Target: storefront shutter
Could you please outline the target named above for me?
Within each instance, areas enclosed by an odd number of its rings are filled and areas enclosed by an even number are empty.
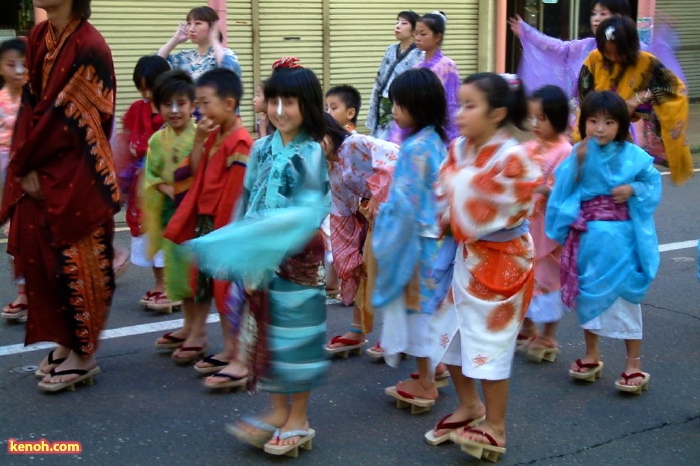
[[[132,81],[133,68],[141,56],[157,53],[158,49],[171,38],[180,22],[184,22],[191,7],[199,5],[189,0],[154,0],[142,1],[120,0],[100,0],[92,3],[92,23],[102,34],[112,50],[117,78],[117,115],[119,120],[130,104],[139,99],[140,95]],[[244,77],[245,93],[241,103],[243,118],[249,128],[254,127],[251,103],[253,90],[251,85],[252,73],[251,12],[250,2],[239,0],[227,2],[228,11],[227,16],[228,46],[237,53]],[[186,43],[179,46],[176,50],[192,48],[192,43]]]
[[[456,62],[462,77],[477,71],[478,46],[478,0],[446,0],[439,2],[386,0],[382,2],[363,0],[349,2],[344,0],[330,0],[330,85],[350,84],[358,88],[362,95],[363,103],[359,118],[360,130],[365,129],[363,124],[365,120],[372,89],[381,60],[388,45],[395,42],[393,32],[397,14],[404,10],[412,10],[420,14],[424,14],[436,10],[444,11],[448,19],[443,52]]]
[[[674,29],[679,35],[680,43],[676,54],[687,80],[688,91],[691,99],[700,99],[700,27],[700,3],[696,0],[659,0],[656,5],[657,9],[656,19],[657,23],[663,19],[663,15],[668,16]]]

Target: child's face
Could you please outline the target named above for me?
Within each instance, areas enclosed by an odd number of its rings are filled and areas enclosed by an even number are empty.
[[[18,88],[23,85],[25,77],[25,67],[24,69],[25,58],[19,51],[10,49],[5,52],[0,59],[0,75],[9,87]]]
[[[596,3],[592,9],[590,19],[592,32],[595,35],[598,27],[600,23],[609,18],[613,16],[612,12],[607,8]]]
[[[194,104],[187,95],[182,94],[180,95],[175,95],[170,99],[163,102],[158,109],[165,122],[177,132],[178,132],[185,128],[188,123],[189,122],[194,109]]]
[[[278,131],[292,138],[301,132],[303,125],[303,116],[300,109],[298,98],[294,97],[275,97],[267,101],[267,113],[269,118]]]
[[[604,146],[613,141],[614,141],[619,129],[619,123],[608,115],[604,114],[597,114],[589,117],[586,121],[586,136],[595,138],[600,145]]]
[[[392,110],[394,120],[399,127],[403,129],[410,128],[414,128],[415,122],[413,118],[407,110],[398,103],[394,102],[393,111]]]
[[[414,33],[411,23],[407,20],[401,17],[399,17],[396,22],[394,33],[397,40],[402,41],[412,37]]]
[[[142,98],[143,99],[149,101],[152,99],[152,91],[146,87],[145,77],[141,79],[141,84],[138,88],[138,90]]]
[[[257,86],[255,94],[253,100],[254,111],[260,113],[267,111],[267,107],[265,101],[263,90],[261,86]]]
[[[490,108],[485,94],[473,84],[464,84],[459,87],[458,96],[459,108],[455,118],[461,135],[468,138],[474,139],[478,139],[495,131],[498,127],[500,120],[495,116]]]
[[[421,22],[418,22],[415,31],[415,42],[418,49],[428,52],[436,50],[440,47],[440,42],[442,38],[442,34],[435,34],[428,26]]]
[[[345,127],[350,124],[352,124],[352,120],[355,115],[355,108],[348,108],[339,96],[335,95],[328,95],[325,100],[326,104],[326,110],[341,126]]]
[[[186,28],[188,36],[192,43],[199,45],[200,44],[205,44],[209,41],[210,28],[210,24],[206,21],[198,20],[190,18],[186,23]]]
[[[536,100],[531,100],[528,102],[529,120],[531,128],[536,137],[543,140],[550,140],[555,138],[557,134],[547,116],[544,112],[542,106],[542,101],[538,99]]]
[[[210,119],[214,125],[221,125],[230,119],[235,114],[237,102],[232,96],[224,99],[220,98],[216,93],[216,89],[210,86],[196,87],[196,97],[200,112],[204,116]]]
[[[622,63],[622,58],[618,51],[618,47],[614,42],[606,41],[603,47],[603,54],[606,59],[614,63]]]

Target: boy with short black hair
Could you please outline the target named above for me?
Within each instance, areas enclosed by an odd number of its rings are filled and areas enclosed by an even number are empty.
[[[194,178],[164,232],[164,237],[178,244],[203,235],[230,223],[234,206],[241,194],[249,154],[253,141],[237,113],[243,90],[240,78],[230,70],[219,68],[205,73],[196,82],[196,97],[202,117],[195,130],[193,150],[175,173],[175,185],[188,182],[188,178]],[[213,298],[219,312],[223,313],[230,283],[215,279],[201,270],[196,270],[192,281],[195,305],[189,320],[186,316],[184,328],[160,338],[156,345],[181,344],[172,355],[177,363],[192,363],[204,354],[207,340],[205,324],[211,303]],[[198,362],[195,369],[202,374],[216,373],[203,382],[208,388],[225,388],[245,385],[247,378],[246,365],[237,359],[237,339],[233,337],[227,318],[222,317],[221,322],[224,339],[224,349],[218,354],[209,356]]]
[[[326,111],[347,130],[352,133],[357,132],[355,130],[361,105],[361,97],[360,93],[355,87],[348,85],[341,85],[333,87],[327,91],[325,96],[326,106]]]

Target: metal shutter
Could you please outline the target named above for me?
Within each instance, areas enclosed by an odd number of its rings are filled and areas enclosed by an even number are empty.
[[[687,80],[688,90],[691,99],[700,99],[700,27],[700,2],[696,0],[658,0],[657,5],[657,22],[660,18],[659,12],[669,16],[676,31],[680,36],[680,46],[676,54]]]
[[[157,53],[158,49],[171,38],[179,23],[185,21],[187,14],[192,7],[198,5],[190,0],[155,0],[141,1],[119,0],[100,0],[92,3],[93,14],[90,20],[103,35],[112,50],[117,78],[117,115],[119,121],[130,104],[140,98],[139,94],[132,81],[133,68],[141,56]],[[228,46],[238,54],[244,77],[244,97],[241,103],[241,111],[244,121],[249,129],[254,128],[254,119],[252,113],[252,57],[251,6],[248,0],[227,1],[227,16]],[[188,42],[179,46],[176,50],[192,49],[192,44]]]
[[[342,0],[330,0],[330,85],[350,84],[358,88],[362,95],[363,103],[358,122],[364,122],[373,86],[380,63],[387,46],[395,41],[393,31],[397,14],[403,10],[413,10],[420,14],[436,10],[444,11],[448,19],[443,49],[444,53],[455,61],[463,77],[477,71],[479,23],[478,22],[479,0],[410,1],[387,0],[383,2],[373,2],[369,0],[348,1]]]
[[[267,78],[272,71],[271,66],[273,62],[282,57],[289,56],[295,56],[301,59],[301,63],[304,67],[312,69],[321,81],[323,76],[323,0],[258,0],[259,14],[259,30],[260,64],[261,79]]]

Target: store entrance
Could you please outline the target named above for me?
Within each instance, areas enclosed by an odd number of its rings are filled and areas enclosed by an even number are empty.
[[[520,15],[525,22],[548,35],[565,41],[584,38],[592,36],[590,25],[590,13],[596,0],[516,0],[508,2],[508,16]],[[508,30],[506,57],[506,69],[510,72],[515,72],[522,50],[519,40]],[[633,18],[636,18],[638,0],[629,0]]]
[[[0,3],[0,42],[15,37],[28,36],[30,30],[34,23],[34,10],[32,0],[2,0]]]

